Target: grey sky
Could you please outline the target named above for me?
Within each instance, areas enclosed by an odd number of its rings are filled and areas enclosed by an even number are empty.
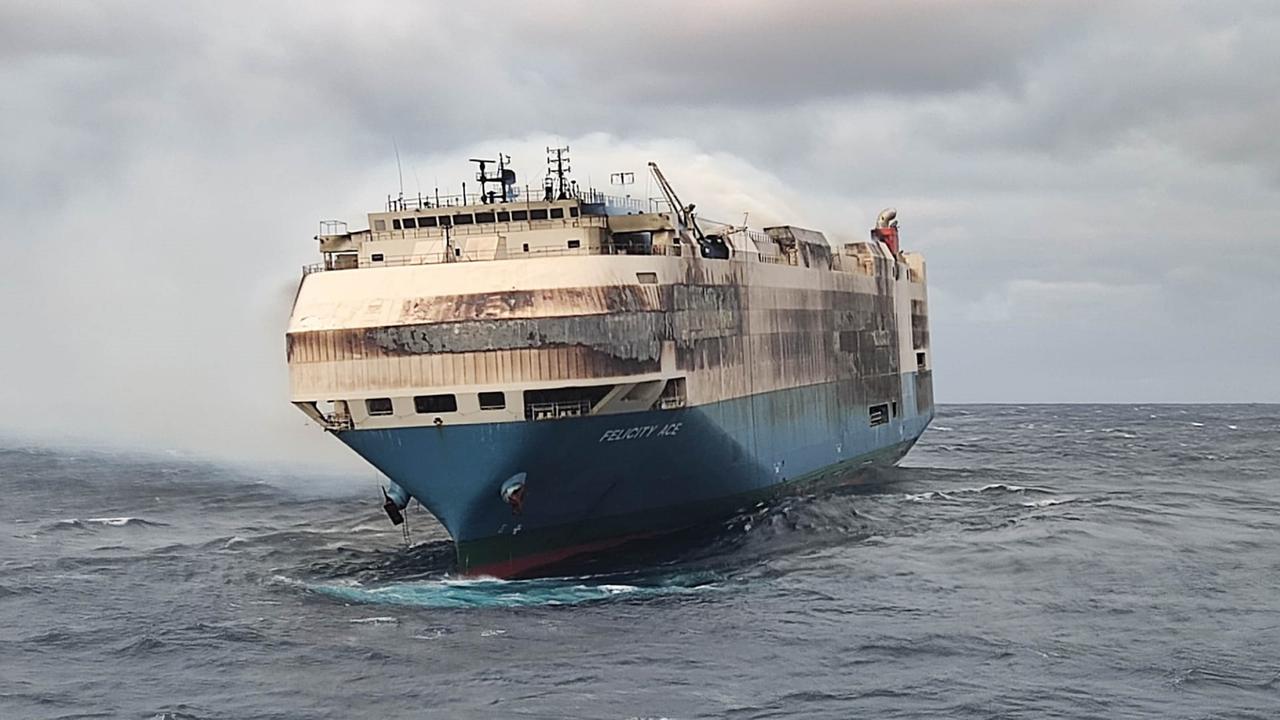
[[[473,153],[511,152],[518,170],[537,176],[544,144],[568,142],[581,181],[659,161],[682,193],[714,217],[793,222],[861,238],[882,206],[899,207],[905,246],[928,253],[939,401],[1280,401],[1280,248],[1276,243],[1280,218],[1280,7],[1273,2],[870,2],[454,3],[205,3],[58,3],[9,1],[0,8],[0,207],[4,221],[0,363],[0,433],[83,439],[259,460],[327,462],[345,456],[287,404],[282,332],[300,264],[312,261],[317,220],[336,216],[356,223],[397,186],[393,142],[400,146],[407,192],[461,182]]]

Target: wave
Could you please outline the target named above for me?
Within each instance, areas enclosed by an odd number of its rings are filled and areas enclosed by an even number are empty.
[[[976,487],[966,487],[903,495],[904,499],[916,502],[940,499],[949,500],[957,500],[954,496],[995,493],[1002,493],[1025,494],[1030,493],[1053,494],[1053,489],[1031,486],[1025,486],[1000,483],[995,483]]]
[[[524,580],[472,579],[416,581],[368,586],[356,583],[308,583],[281,576],[275,578],[276,582],[344,602],[371,605],[389,605],[439,609],[468,609],[567,606],[613,601],[689,595],[720,589],[719,579],[700,574],[688,576],[677,575],[657,581],[629,584],[581,578],[557,578]]]
[[[1074,502],[1077,498],[1052,498],[1021,503],[1024,507],[1035,508],[1041,508],[1064,504]]]
[[[126,517],[114,517],[86,518],[83,522],[104,525],[115,527],[140,526],[167,526],[167,523],[146,520],[141,518],[124,516]]]
[[[44,531],[84,530],[93,531],[104,528],[130,528],[167,527],[169,523],[128,516],[119,517],[75,518],[62,519],[45,525],[40,529]]]

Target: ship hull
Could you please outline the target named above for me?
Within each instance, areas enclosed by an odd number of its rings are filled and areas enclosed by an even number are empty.
[[[338,431],[338,437],[431,511],[455,540],[461,573],[508,577],[535,575],[575,555],[594,553],[633,538],[665,534],[720,519],[770,497],[811,483],[848,481],[868,467],[893,464],[909,450],[932,418],[932,404],[908,402],[884,424],[870,426],[867,407],[842,401],[852,389],[833,381],[685,408],[514,423],[469,424]],[[525,488],[518,511],[502,497],[503,484],[520,476]],[[917,377],[912,372],[902,377],[913,401]]]

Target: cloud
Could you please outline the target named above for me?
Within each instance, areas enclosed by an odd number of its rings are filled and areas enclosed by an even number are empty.
[[[510,151],[523,178],[538,181],[545,145],[569,143],[578,180],[604,186],[611,171],[636,171],[635,194],[647,193],[643,163],[656,159],[684,194],[712,218],[805,224],[841,238],[862,237],[882,206],[899,207],[905,243],[929,257],[940,400],[1280,400],[1273,367],[1280,345],[1269,310],[1277,305],[1280,88],[1275,73],[1280,12],[1269,3],[877,2],[587,4],[306,3],[177,5],[147,1],[87,7],[16,1],[0,10],[0,207],[6,220],[0,298],[4,303],[0,432],[66,436],[280,462],[359,468],[287,404],[281,336],[300,265],[313,261],[316,220],[337,217],[359,224],[398,185],[393,146],[400,148],[406,191],[453,186],[470,175],[466,157]]]

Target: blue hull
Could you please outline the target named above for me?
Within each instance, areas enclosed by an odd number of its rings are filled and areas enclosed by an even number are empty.
[[[463,572],[507,576],[528,574],[565,557],[639,535],[660,534],[722,517],[759,497],[785,490],[788,485],[844,474],[868,465],[891,464],[904,455],[932,419],[932,408],[916,413],[914,377],[906,376],[904,412],[883,425],[869,426],[867,407],[839,407],[834,384],[807,386],[683,409],[527,422],[342,431],[337,436],[435,514],[456,541]],[[518,515],[502,497],[502,484],[522,472],[525,478],[524,500]]]

